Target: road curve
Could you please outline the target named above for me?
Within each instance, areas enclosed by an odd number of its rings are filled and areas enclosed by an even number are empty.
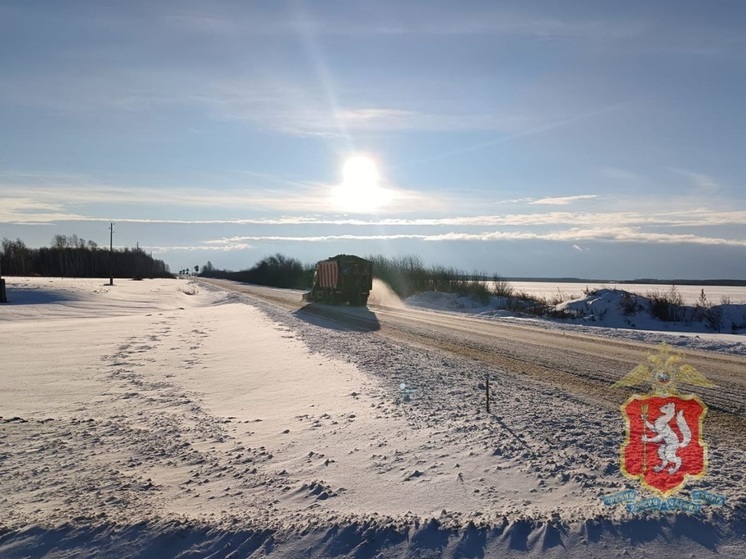
[[[642,385],[634,389],[612,388],[613,384],[645,360],[652,347],[646,344],[571,333],[528,325],[517,325],[511,322],[488,320],[428,310],[370,305],[368,309],[309,304],[301,301],[301,291],[277,289],[243,284],[224,280],[200,280],[224,289],[242,292],[289,309],[319,316],[387,338],[396,343],[407,343],[471,358],[517,375],[528,375],[579,396],[585,397],[609,409],[617,409],[631,392],[644,393],[650,388]],[[718,387],[707,389],[693,386],[693,391],[702,396],[718,419],[718,424],[732,432],[746,433],[746,356],[726,355],[713,352],[679,350],[684,356],[684,360],[706,375]]]

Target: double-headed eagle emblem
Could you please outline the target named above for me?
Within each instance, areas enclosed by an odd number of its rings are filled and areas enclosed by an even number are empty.
[[[680,364],[682,357],[674,352],[670,345],[663,343],[658,347],[658,353],[650,353],[647,359],[650,365],[640,364],[624,377],[614,384],[615,387],[630,386],[648,383],[652,384],[653,394],[678,394],[677,384],[688,384],[701,387],[712,387],[716,386],[694,367],[687,364]]]

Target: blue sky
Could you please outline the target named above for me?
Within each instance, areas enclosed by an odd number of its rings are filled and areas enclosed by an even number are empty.
[[[0,1],[0,237],[21,238],[31,246],[46,246],[55,234],[74,234],[107,245],[109,220],[115,222],[115,245],[144,247],[176,270],[210,261],[219,268],[241,269],[276,251],[310,262],[336,254],[420,254],[425,262],[512,276],[568,276],[602,278],[746,278],[746,110],[746,6],[742,2],[452,1],[305,1],[286,2]],[[343,169],[352,156],[377,166],[376,176],[347,175]],[[340,191],[359,203],[343,203]]]

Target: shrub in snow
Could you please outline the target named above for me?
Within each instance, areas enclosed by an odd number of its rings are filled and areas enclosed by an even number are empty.
[[[630,316],[636,313],[638,309],[637,297],[631,293],[626,291],[621,291],[621,298],[619,304],[619,309],[622,314],[626,316]]]
[[[708,328],[720,332],[722,328],[723,324],[723,310],[719,307],[713,307],[705,310],[704,317],[704,321]]]
[[[505,298],[513,296],[514,289],[512,285],[507,281],[498,275],[494,275],[492,280],[493,288],[493,294],[498,297],[502,297]]]
[[[660,320],[670,322],[681,321],[684,317],[683,298],[674,284],[667,292],[656,290],[647,293],[647,297],[650,299],[649,308],[650,315]]]

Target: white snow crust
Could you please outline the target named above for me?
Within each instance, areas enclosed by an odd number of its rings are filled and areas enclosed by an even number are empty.
[[[727,495],[729,505],[694,516],[682,514],[633,515],[601,504],[600,497],[629,486],[619,472],[620,416],[546,384],[462,359],[392,342],[320,317],[287,310],[254,298],[182,280],[116,281],[114,287],[99,279],[8,278],[9,304],[0,306],[2,391],[0,405],[0,557],[490,557],[494,556],[601,557],[628,555],[639,557],[742,557],[746,551],[744,521],[746,463],[742,450],[714,440],[710,475],[692,485]],[[496,414],[483,413],[481,384],[488,375],[497,395]],[[410,303],[447,308],[430,295]],[[712,347],[730,347],[727,338],[717,338]]]

